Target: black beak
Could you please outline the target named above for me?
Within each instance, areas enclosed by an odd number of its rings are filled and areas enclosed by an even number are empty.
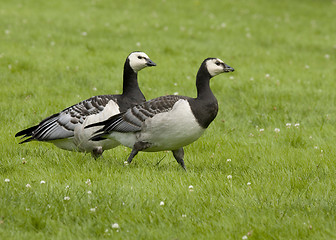
[[[155,64],[151,59],[145,59],[147,60],[147,64],[146,62],[147,66],[156,66],[156,62]]]
[[[224,72],[232,72],[235,70],[233,68],[224,63]]]

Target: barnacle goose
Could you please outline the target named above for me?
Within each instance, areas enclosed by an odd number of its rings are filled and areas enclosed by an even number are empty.
[[[139,88],[137,78],[137,73],[144,68],[150,66],[157,66],[144,52],[132,52],[127,58],[124,65],[123,80],[123,92],[119,95],[103,95],[95,96],[69,107],[58,113],[54,114],[43,120],[37,125],[21,131],[16,134],[15,137],[21,136],[26,139],[20,143],[29,142],[35,140],[39,141],[50,142],[62,149],[73,151],[90,152],[95,159],[101,156],[104,150],[110,149],[119,145],[118,141],[106,139],[99,141],[94,141],[88,140],[98,128],[85,129],[85,126],[105,120],[114,115],[124,111],[135,105],[147,101]]]
[[[127,160],[129,164],[139,151],[153,152],[167,150],[171,150],[178,163],[185,169],[183,147],[197,140],[203,133],[216,116],[218,111],[218,103],[210,88],[209,83],[211,78],[223,72],[232,72],[235,70],[217,58],[208,58],[204,60],[199,69],[196,78],[197,98],[173,95],[163,96],[153,99],[132,107],[125,112],[113,116],[103,122],[90,125],[88,127],[104,126],[101,130],[96,131],[97,135],[90,138],[95,141],[100,141],[105,138],[114,139],[133,150]]]

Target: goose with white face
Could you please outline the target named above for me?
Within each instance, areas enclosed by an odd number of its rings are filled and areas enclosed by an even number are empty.
[[[233,68],[224,63],[221,59],[217,58],[209,58],[206,63],[206,67],[208,71],[211,76],[212,77],[213,77],[221,73],[226,72],[233,72],[234,70]]]
[[[89,140],[95,129],[85,129],[86,125],[92,124],[106,120],[110,117],[126,110],[136,104],[142,103],[146,101],[144,96],[138,86],[137,73],[142,69],[148,66],[156,66],[144,52],[135,51],[129,54],[126,59],[124,66],[123,81],[123,93],[114,95],[101,95],[95,96],[80,102],[46,118],[36,125],[23,130],[17,133],[15,137],[22,137],[20,143],[24,143],[32,141],[50,142],[62,149],[73,151],[86,152],[90,152],[95,159],[102,155],[103,151],[119,146],[119,142],[108,140],[93,142]]]
[[[146,67],[151,66],[156,66],[156,64],[150,59],[146,53],[142,52],[132,52],[128,57],[130,66],[133,70],[136,73]]]

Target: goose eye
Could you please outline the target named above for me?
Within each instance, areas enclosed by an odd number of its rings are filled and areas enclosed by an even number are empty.
[[[218,66],[220,66],[220,62],[218,62],[214,63]]]
[[[142,56],[138,56],[138,59],[142,59],[143,57]]]

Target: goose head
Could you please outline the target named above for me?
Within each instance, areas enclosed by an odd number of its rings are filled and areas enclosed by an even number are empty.
[[[211,77],[213,77],[219,74],[226,72],[233,72],[234,70],[233,68],[224,63],[221,59],[217,58],[207,58],[205,61],[205,66],[207,70]]]
[[[146,53],[142,52],[133,52],[128,56],[129,64],[130,66],[135,73],[136,73],[146,67],[152,66],[156,66],[156,64],[150,59]]]

